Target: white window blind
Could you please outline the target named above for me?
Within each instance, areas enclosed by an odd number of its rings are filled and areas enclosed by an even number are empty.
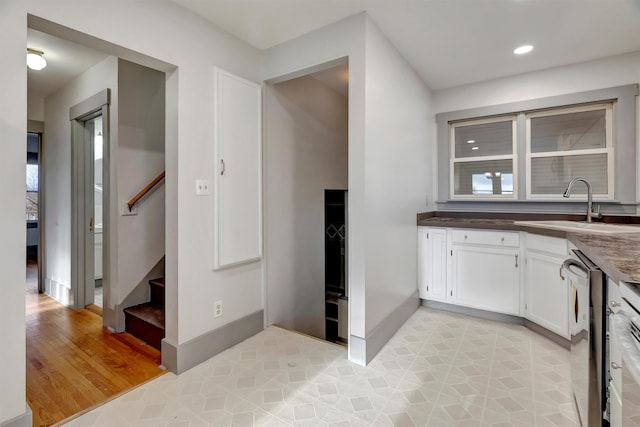
[[[564,190],[571,179],[578,176],[588,179],[592,185],[594,196],[603,199],[613,199],[613,169],[614,149],[612,141],[612,103],[549,110],[526,114],[527,186],[527,199],[550,199],[561,198]],[[575,194],[586,194],[586,186],[575,187]]]

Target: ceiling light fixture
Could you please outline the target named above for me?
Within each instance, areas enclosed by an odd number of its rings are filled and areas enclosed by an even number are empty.
[[[478,146],[474,146],[473,148],[472,146],[472,150],[477,150],[480,148]]]
[[[470,144],[471,144],[475,143],[475,140],[467,140],[467,143]]]
[[[35,49],[27,48],[27,66],[31,69],[36,70],[40,70],[46,67],[47,63],[43,56],[45,52]]]
[[[519,47],[518,47],[514,50],[514,54],[520,55],[528,53],[532,51],[534,47],[531,45],[524,45]]]

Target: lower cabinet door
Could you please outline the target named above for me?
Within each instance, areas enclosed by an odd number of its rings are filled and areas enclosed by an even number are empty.
[[[434,228],[418,227],[418,275],[420,298],[425,299],[441,301],[446,301],[446,282],[447,254],[446,248],[447,242],[447,234],[446,229],[440,228]]]
[[[526,255],[525,278],[525,317],[535,323],[565,338],[569,338],[569,291],[567,283],[559,274],[564,259],[535,252],[528,251]]]
[[[520,265],[519,250],[514,248],[508,249],[479,246],[475,247],[459,245],[452,245],[451,255],[451,267],[450,288],[448,298],[453,303],[490,311],[516,315],[520,315],[520,288],[519,271]]]

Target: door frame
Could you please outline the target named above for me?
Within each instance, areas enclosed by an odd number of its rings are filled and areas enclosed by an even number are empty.
[[[103,308],[109,305],[110,276],[109,271],[109,250],[110,246],[109,229],[109,167],[110,147],[109,122],[110,89],[107,88],[71,107],[69,111],[69,117],[71,124],[71,154],[72,158],[71,181],[71,297],[70,306],[75,309],[84,308],[87,304],[88,286],[94,287],[94,236],[90,221],[94,214],[93,161],[93,126],[92,119],[102,115],[103,125],[103,198],[104,202],[103,211]]]

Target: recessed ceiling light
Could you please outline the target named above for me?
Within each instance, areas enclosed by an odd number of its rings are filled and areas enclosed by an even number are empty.
[[[472,150],[477,150],[480,148],[478,146],[474,146],[473,148],[472,146]]]
[[[533,50],[533,46],[531,45],[525,45],[518,47],[514,50],[514,54],[520,55],[528,53],[532,51]]]
[[[467,143],[470,144],[471,144],[475,143],[475,140],[467,140]]]

